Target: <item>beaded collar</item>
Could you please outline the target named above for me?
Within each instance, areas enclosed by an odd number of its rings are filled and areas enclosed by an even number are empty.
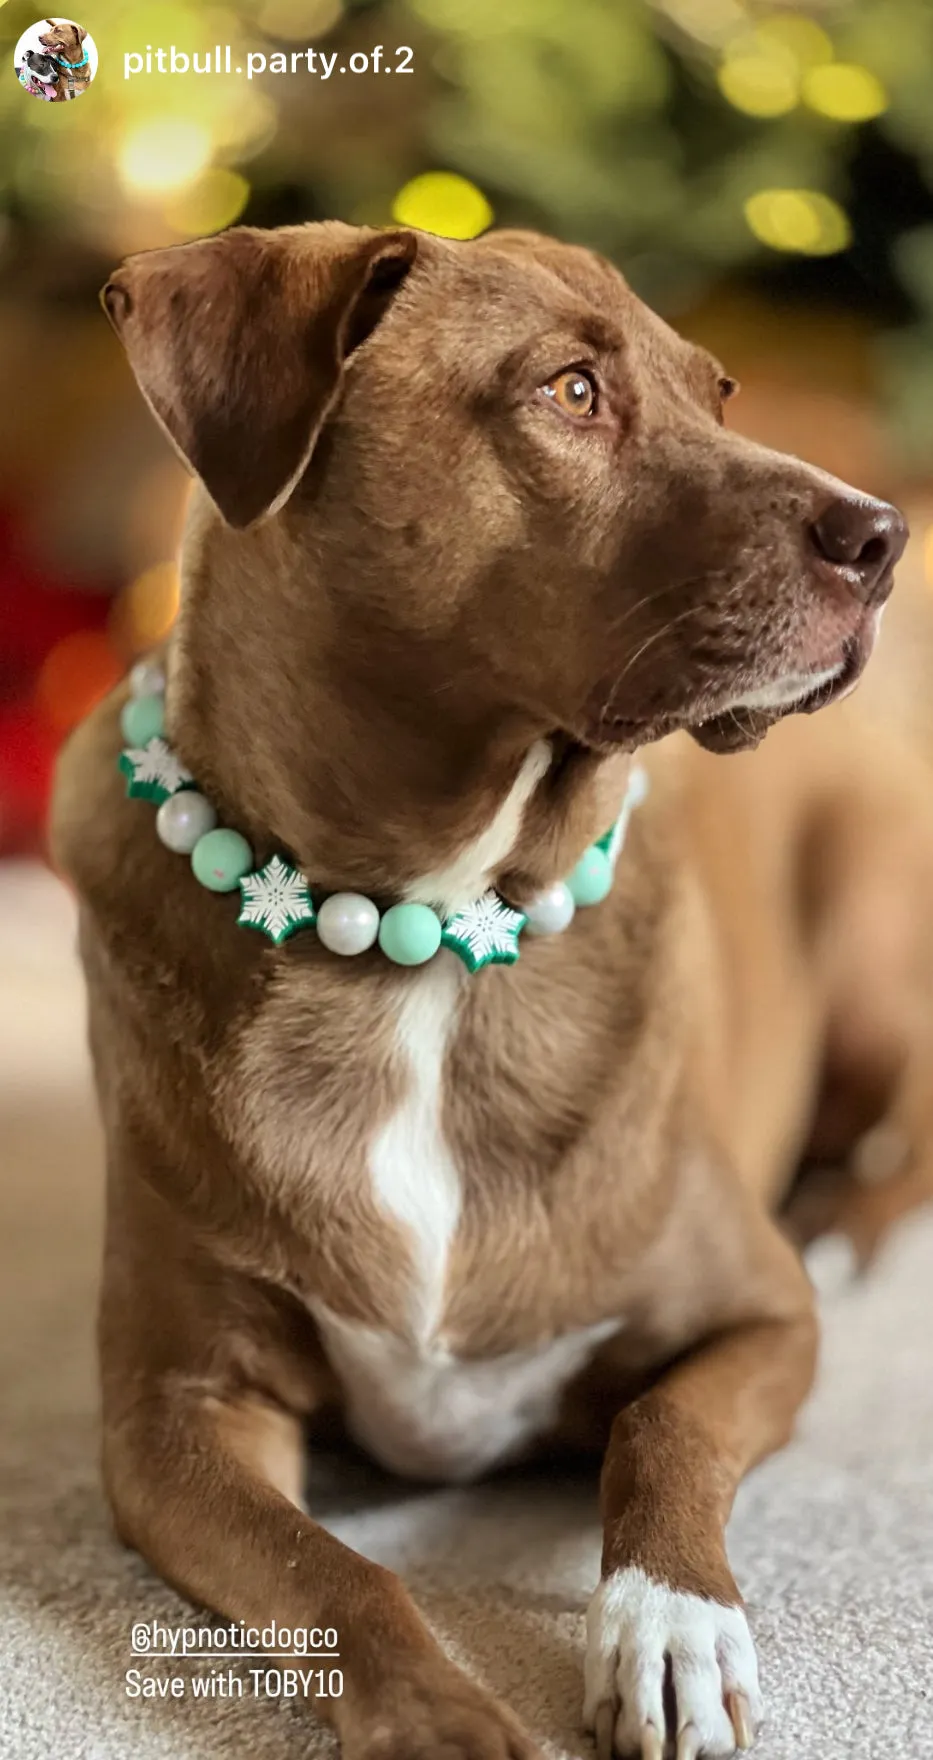
[[[52,57],[61,68],[66,71],[76,71],[88,64],[89,58],[88,50],[85,48],[80,60],[75,62],[69,61],[58,54]]]
[[[304,873],[277,854],[257,870],[250,845],[240,833],[218,826],[216,812],[164,738],[164,671],[157,661],[144,658],[130,672],[130,697],[122,711],[121,728],[128,743],[117,761],[127,780],[127,795],[147,799],[157,804],[156,829],[161,842],[176,853],[189,855],[195,878],[207,889],[221,893],[241,890],[240,925],[262,932],[277,946],[297,931],[315,929],[322,945],[343,957],[364,953],[376,943],[390,960],[402,966],[418,966],[430,960],[442,945],[455,952],[472,974],[488,964],[513,964],[518,958],[520,935],[549,936],[568,928],[578,908],[600,904],[610,890],[631,813],[647,795],[648,779],[640,765],[632,768],[623,804],[614,825],[586,850],[567,879],[545,889],[522,912],[512,907],[492,888],[470,904],[443,917],[423,902],[402,902],[382,912],[363,894],[338,891],[315,905]]]

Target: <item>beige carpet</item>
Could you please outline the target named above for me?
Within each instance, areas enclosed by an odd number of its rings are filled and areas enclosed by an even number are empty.
[[[63,893],[37,870],[11,867],[0,874],[0,1750],[3,1760],[206,1760],[236,1752],[267,1760],[329,1752],[329,1740],[305,1714],[273,1701],[186,1698],[154,1703],[125,1698],[131,1623],[137,1616],[175,1622],[194,1616],[111,1538],[97,1478],[92,1318],[100,1217],[100,1153],[82,1050],[81,991],[71,949],[72,922]],[[770,1714],[759,1760],[925,1760],[933,1745],[933,1219],[911,1225],[893,1240],[872,1280],[827,1299],[823,1379],[793,1447],[758,1473],[742,1492],[732,1528],[732,1558],[748,1596]],[[583,1612],[598,1566],[599,1541],[592,1494],[584,1485],[503,1483],[479,1490],[412,1491],[344,1465],[339,1475],[322,1473],[316,1508],[341,1537],[404,1571],[450,1651],[516,1707],[552,1756],[591,1754],[579,1726]]]

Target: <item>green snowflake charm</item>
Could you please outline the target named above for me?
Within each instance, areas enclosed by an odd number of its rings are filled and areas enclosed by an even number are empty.
[[[443,924],[442,945],[456,952],[472,974],[487,964],[513,964],[519,957],[518,938],[527,920],[524,914],[511,908],[494,890],[490,890],[477,900],[447,918]]]
[[[315,912],[304,876],[295,868],[274,854],[265,867],[243,877],[239,882],[243,903],[238,919],[238,925],[252,927],[265,934],[277,946],[299,929],[312,926],[315,921]]]
[[[193,785],[193,778],[163,738],[155,736],[143,747],[131,747],[123,750],[118,760],[118,767],[127,778],[127,795],[134,798],[145,798],[160,804],[181,790]]]

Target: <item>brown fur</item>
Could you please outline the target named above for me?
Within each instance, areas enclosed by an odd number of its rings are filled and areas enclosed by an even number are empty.
[[[39,40],[47,50],[61,61],[78,64],[82,62],[87,32],[85,28],[69,21],[58,23],[48,18],[49,30],[40,36]],[[57,100],[68,100],[84,92],[91,82],[91,67],[87,64],[62,69],[59,74],[56,92]]]
[[[521,234],[496,234],[470,245],[334,226],[232,234],[130,261],[104,293],[146,396],[174,442],[201,473],[184,547],[182,612],[169,648],[169,736],[227,822],[249,835],[258,860],[285,849],[323,892],[353,886],[387,903],[448,862],[489,824],[536,739],[555,754],[495,880],[517,903],[565,872],[617,811],[633,747],[645,746],[653,793],[633,822],[612,895],[552,943],[525,941],[519,964],[466,982],[444,1073],[443,1129],[464,1185],[441,1317],[444,1344],[462,1359],[500,1356],[616,1315],[627,1322],[567,1387],[559,1420],[537,1442],[603,1450],[604,1571],[634,1563],[672,1587],[736,1601],[722,1530],[740,1475],[787,1436],[813,1373],[815,1326],[807,1277],[771,1215],[808,1148],[836,1039],[842,1078],[895,1069],[881,1096],[921,1150],[927,1123],[918,1070],[928,1058],[930,935],[912,908],[928,887],[933,828],[918,781],[848,707],[776,732],[761,752],[721,762],[672,729],[689,728],[714,750],[755,741],[778,712],[726,712],[733,697],[847,652],[853,676],[870,652],[872,619],[902,540],[889,509],[861,509],[889,547],[875,572],[828,560],[811,531],[845,486],[721,427],[719,366],[667,330],[599,258]],[[349,1756],[532,1756],[513,1719],[447,1663],[395,1578],[348,1551],[296,1507],[302,1423],[345,1398],[316,1327],[312,1305],[407,1337],[408,1240],[372,1195],[366,1149],[406,1089],[393,1034],[399,998],[418,980],[373,954],[339,962],[307,934],[276,948],[236,926],[237,904],[205,892],[156,838],[149,807],[122,794],[118,693],[78,731],[61,761],[54,852],[80,893],[95,1065],[109,1144],[107,1249],[101,1318],[106,1476],[119,1531],[188,1595],[234,1618],[338,1626],[348,1691],[329,1705]],[[604,387],[590,426],[563,416],[536,389],[565,367],[587,363]],[[833,1151],[845,1155],[870,1120],[853,1117]]]

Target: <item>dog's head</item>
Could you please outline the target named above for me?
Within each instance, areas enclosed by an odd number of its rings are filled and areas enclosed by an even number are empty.
[[[51,57],[30,49],[24,53],[24,64],[33,78],[42,83],[49,84],[57,81],[59,71]]]
[[[432,713],[465,700],[592,747],[635,746],[682,727],[716,751],[751,745],[784,713],[821,706],[851,687],[866,663],[907,530],[899,513],[796,459],[752,443],[723,426],[723,407],[735,388],[722,366],[647,310],[614,268],[593,253],[520,232],[493,232],[472,243],[323,224],[264,232],[247,228],[130,259],[102,295],[150,405],[245,549],[265,530],[265,553],[288,580],[288,649],[281,662],[296,677],[326,640],[335,656],[355,654],[356,675],[404,703],[429,690]],[[326,618],[318,595],[303,619],[300,584],[312,568],[327,575]]]
[[[59,22],[47,17],[46,22],[49,27],[47,31],[39,36],[39,41],[46,47],[54,51],[66,51],[79,52],[87,34],[86,29],[71,21],[64,20]]]

